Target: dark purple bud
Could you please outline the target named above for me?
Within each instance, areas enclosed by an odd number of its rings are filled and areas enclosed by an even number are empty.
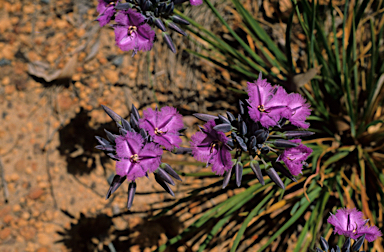
[[[106,106],[102,105],[101,105],[104,110],[111,118],[111,119],[115,121],[116,123],[121,124],[121,116],[120,116],[112,110]]]
[[[314,132],[306,131],[288,131],[290,132],[286,132],[282,135],[288,138],[305,137],[311,136],[311,135],[315,134]]]
[[[172,179],[163,169],[159,167],[155,172],[156,173],[157,173],[160,178],[164,181],[172,185],[175,185],[175,183]]]
[[[116,161],[119,161],[119,158],[115,155],[111,153],[107,153],[108,156],[112,159]]]
[[[240,134],[242,135],[246,135],[247,133],[247,127],[244,121],[241,121],[240,124]]]
[[[327,251],[329,250],[329,246],[328,243],[325,238],[321,237],[320,238],[320,245],[323,250]]]
[[[159,17],[159,8],[155,8],[154,12],[154,16],[157,17]]]
[[[244,104],[240,99],[239,101],[239,110],[241,115],[245,114],[244,113],[244,106],[243,108]]]
[[[126,177],[127,176],[122,177],[118,175],[115,175],[112,182],[110,187],[107,193],[106,198],[107,199],[109,198],[111,194],[115,192],[121,184],[125,181]]]
[[[173,43],[171,38],[170,37],[167,33],[163,32],[163,34],[162,32],[163,38],[169,49],[174,53],[176,53],[176,49]]]
[[[269,142],[273,143],[276,147],[288,148],[295,147],[299,146],[299,144],[293,142],[288,140],[281,139],[277,139]]]
[[[321,249],[317,248],[316,247],[316,252],[323,252]]]
[[[136,107],[132,104],[131,113],[131,117],[133,116],[136,120],[137,122],[140,118],[140,116],[138,111]]]
[[[233,139],[229,139],[227,143],[227,146],[231,148],[228,149],[232,150],[233,147],[234,149],[234,144]]]
[[[231,173],[232,169],[228,171],[227,171],[224,177],[223,182],[222,189],[226,189],[225,188],[228,184],[230,180],[231,176]]]
[[[187,25],[191,24],[189,22],[180,17],[176,15],[175,15],[171,17],[173,21],[174,22],[180,24]]]
[[[140,129],[140,134],[144,139],[148,137],[146,136],[148,136],[146,131],[144,129]]]
[[[159,177],[157,173],[154,173],[155,179],[159,185],[160,184],[163,188],[163,189],[173,196],[174,196],[174,194],[172,190],[167,183],[166,183]]]
[[[97,136],[95,136],[95,137],[100,144],[103,145],[110,145],[110,142],[107,140],[101,137]]]
[[[208,114],[196,113],[192,115],[199,119],[206,122],[212,120],[218,119],[218,117],[216,116],[210,115]]]
[[[237,162],[235,165],[234,170],[235,168],[236,184],[239,188],[240,187],[242,178],[243,168],[243,164],[241,162]]]
[[[119,131],[120,135],[124,136],[127,135],[128,131],[122,128],[119,128]]]
[[[291,180],[295,182],[297,182],[296,178],[280,163],[279,162],[275,162],[274,164],[273,162],[273,167],[282,174]]]
[[[128,3],[118,3],[115,7],[116,10],[127,10],[132,8],[132,4]]]
[[[233,121],[236,119],[233,114],[227,111],[226,113],[227,115],[227,117],[231,123]]]
[[[137,4],[141,6],[142,2],[146,0],[136,0]]]
[[[352,247],[352,251],[359,251],[364,242],[366,234],[364,234],[364,235],[358,238]]]
[[[230,124],[222,123],[224,124],[220,124],[213,127],[214,130],[226,133],[227,132],[231,131],[232,126]]]
[[[135,182],[131,182],[129,185],[128,190],[128,197],[127,208],[130,209],[132,205],[136,189],[136,184]]]
[[[267,146],[263,147],[260,149],[261,154],[265,154],[264,155],[268,154],[270,150],[269,147],[265,147]]]
[[[152,2],[148,1],[146,1],[143,5],[143,9],[141,10],[146,11],[151,9],[153,5]]]
[[[162,19],[156,18],[154,21],[154,23],[160,30],[165,31],[166,31],[166,28],[164,24],[161,20]]]
[[[182,181],[182,180],[179,176],[171,167],[171,166],[165,163],[162,163],[160,166],[170,175],[174,178],[180,181]]]
[[[130,119],[130,123],[131,125],[134,129],[138,129],[138,120],[135,119],[135,117],[131,117]]]
[[[251,149],[256,146],[257,141],[255,136],[251,136],[248,142],[248,148]]]
[[[263,178],[261,170],[259,164],[256,160],[251,160],[250,162],[250,166],[253,171],[255,174],[257,178],[262,185],[265,185],[265,182]]]
[[[115,138],[116,140],[117,135],[115,135],[105,129],[103,130],[106,132],[108,140],[113,143],[115,143]]]
[[[350,252],[351,246],[351,239],[348,237],[344,243],[341,249],[343,252]]]
[[[257,142],[259,144],[261,144],[265,142],[269,135],[269,131],[267,130],[261,129],[256,131],[255,131],[254,135],[256,136]]]
[[[350,252],[351,242],[351,241],[350,237],[347,237],[341,249],[343,252]]]
[[[229,120],[225,117],[221,115],[218,115],[218,117],[221,123],[231,124],[230,120]]]
[[[182,147],[178,147],[180,148],[175,148],[172,152],[172,153],[177,154],[187,154],[192,153],[192,149],[190,148]]]
[[[336,251],[332,248],[331,247],[331,252],[335,252]]]
[[[166,5],[167,4],[163,2],[159,4],[158,7],[158,12],[161,13],[164,11]]]
[[[189,0],[174,0],[174,4],[180,4],[185,2]]]
[[[336,252],[341,252],[340,247],[339,249],[338,245],[336,245]]]
[[[179,27],[174,23],[173,22],[169,22],[168,25],[169,28],[179,33],[184,36],[187,36],[186,32]]]
[[[164,11],[165,16],[166,15],[169,15],[173,12],[174,8],[174,4],[172,1],[171,3],[167,5]]]
[[[96,146],[95,147],[95,148],[103,151],[107,151],[111,152],[115,151],[115,147],[111,145],[98,145]]]
[[[231,133],[231,137],[234,139],[236,139],[237,135],[236,133],[232,131]]]
[[[122,125],[125,130],[129,131],[133,130],[131,128],[131,126],[127,120],[123,119],[122,120]]]
[[[284,184],[278,175],[274,168],[270,168],[266,170],[267,174],[275,184],[284,190],[285,190],[285,186]]]
[[[243,139],[241,137],[237,136],[236,135],[236,139],[239,145],[242,149],[243,151],[247,151],[248,149],[247,150],[247,145],[245,144]]]

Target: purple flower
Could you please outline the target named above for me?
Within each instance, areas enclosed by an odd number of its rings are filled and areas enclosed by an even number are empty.
[[[131,9],[127,11],[122,11],[117,14],[115,18],[116,24],[114,25],[115,31],[115,39],[117,44],[121,50],[125,51],[134,50],[134,54],[138,51],[148,51],[152,49],[155,33],[148,24],[145,23],[145,17],[141,14]]]
[[[288,168],[292,175],[296,176],[300,174],[302,170],[304,163],[308,156],[312,153],[312,149],[302,144],[298,145],[300,146],[285,149],[283,153],[278,157],[276,161],[284,161],[284,162]],[[302,141],[299,139],[292,139],[294,140],[289,140],[295,143],[299,143]]]
[[[163,146],[168,150],[171,150],[175,147],[179,147],[179,145],[182,141],[179,135],[178,131],[183,128],[183,124],[182,117],[174,107],[162,107],[161,111],[151,109],[151,108],[143,111],[143,118],[139,120],[140,127],[146,130],[153,139],[153,141]]]
[[[310,104],[306,103],[306,101],[300,94],[296,93],[292,93],[288,95],[288,109],[289,107],[292,113],[283,115],[285,117],[295,126],[307,129],[309,127],[309,123],[305,122],[306,118],[311,114]]]
[[[204,2],[201,0],[190,0],[190,4],[192,5],[196,5],[194,6],[202,4]]]
[[[382,235],[379,229],[375,226],[368,227],[366,224],[369,221],[363,219],[363,213],[354,208],[355,209],[338,209],[335,215],[330,216],[327,221],[331,224],[335,226],[334,233],[355,239],[356,239],[365,234],[365,238],[370,242],[375,240]]]
[[[271,126],[275,126],[281,117],[282,113],[289,113],[290,108],[287,108],[288,100],[288,95],[285,90],[281,87],[272,87],[270,83],[268,83],[266,79],[261,79],[261,74],[259,78],[255,83],[248,83],[249,104],[250,104],[249,110],[249,114],[252,119],[256,122],[260,122],[262,126],[267,128]]]
[[[117,156],[119,160],[116,164],[116,174],[120,176],[127,176],[128,181],[134,181],[136,178],[145,176],[149,173],[154,172],[159,166],[161,162],[161,157],[163,150],[159,146],[154,143],[149,143],[145,144],[144,140],[140,134],[135,132],[130,132],[125,136],[119,136],[115,139],[116,145],[116,150]]]
[[[216,125],[213,119],[204,124],[205,128],[201,132],[197,132],[191,137],[192,141],[191,144],[193,157],[198,160],[203,162],[207,162],[207,166],[212,164],[212,171],[219,175],[223,175],[225,171],[229,171],[232,167],[231,155],[229,147],[227,145],[228,139],[223,132],[218,132],[212,128]]]
[[[111,19],[115,13],[116,12],[115,7],[114,9],[116,3],[120,1],[119,0],[117,1],[103,0],[99,0],[99,3],[97,7],[97,10],[99,14],[99,17],[96,19],[98,20],[101,27],[107,24],[111,21]]]

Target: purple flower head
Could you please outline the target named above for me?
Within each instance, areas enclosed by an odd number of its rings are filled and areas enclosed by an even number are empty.
[[[204,2],[201,0],[190,0],[190,4],[192,5],[196,5],[194,6],[202,4]]]
[[[292,93],[288,95],[288,109],[289,107],[292,113],[283,115],[286,118],[295,126],[307,129],[309,127],[309,123],[305,122],[306,118],[311,114],[310,104],[306,103],[306,101],[300,94],[296,93]]]
[[[207,162],[207,166],[212,164],[212,171],[219,175],[223,175],[225,171],[229,171],[232,167],[231,155],[229,147],[226,145],[229,139],[225,135],[223,132],[219,132],[213,129],[214,126],[216,126],[214,120],[209,120],[204,126],[205,128],[201,132],[197,132],[191,137],[192,141],[191,144],[193,157],[198,160],[203,162]]]
[[[288,95],[285,90],[281,87],[272,87],[270,83],[268,83],[266,79],[261,79],[261,74],[258,80],[254,83],[248,83],[249,106],[249,114],[252,119],[257,122],[259,121],[263,127],[269,128],[268,127],[277,125],[277,122],[280,120],[282,113],[286,113],[290,110],[287,108],[288,100]]]
[[[365,234],[365,238],[370,242],[375,240],[382,235],[379,229],[375,226],[365,226],[368,221],[363,219],[363,213],[354,208],[355,209],[338,209],[335,215],[330,214],[332,215],[328,218],[327,222],[331,224],[335,227],[334,233],[355,239],[360,237]]]
[[[117,24],[114,25],[115,33],[115,39],[117,44],[121,50],[125,51],[134,50],[134,54],[138,51],[148,51],[152,49],[155,33],[148,24],[145,23],[145,17],[141,14],[131,9],[127,11],[121,11],[116,15],[115,20]]]
[[[154,172],[159,166],[161,162],[161,157],[163,150],[159,146],[154,143],[150,143],[144,144],[144,140],[140,134],[135,132],[130,132],[125,136],[119,136],[115,139],[116,145],[116,150],[117,156],[119,160],[116,164],[116,174],[120,176],[127,176],[128,181],[133,181],[137,178],[145,176],[149,173]]]
[[[298,145],[300,146],[285,149],[283,153],[280,155],[276,161],[281,161],[281,159],[285,163],[292,175],[296,176],[300,174],[302,170],[304,163],[308,156],[312,153],[312,149],[302,144]],[[294,139],[289,141],[296,143],[300,143],[302,141],[299,139]]]
[[[99,14],[99,17],[96,19],[98,20],[101,27],[107,24],[111,21],[111,19],[115,13],[116,12],[115,7],[114,9],[116,3],[120,1],[119,0],[117,1],[103,0],[99,0],[99,3],[97,7],[97,10]]]
[[[139,120],[140,127],[146,130],[153,139],[153,141],[163,146],[168,150],[171,150],[175,147],[179,147],[179,145],[182,141],[179,135],[178,131],[183,128],[183,124],[182,117],[174,107],[162,107],[161,111],[149,108],[143,111],[143,118]]]

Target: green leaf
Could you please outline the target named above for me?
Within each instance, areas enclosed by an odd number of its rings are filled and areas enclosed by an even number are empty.
[[[261,208],[267,203],[273,195],[275,192],[276,191],[272,191],[266,196],[265,196],[263,200],[252,210],[244,221],[237,234],[230,252],[235,252],[244,233],[247,227],[248,223],[252,220],[255,215],[259,213]]]

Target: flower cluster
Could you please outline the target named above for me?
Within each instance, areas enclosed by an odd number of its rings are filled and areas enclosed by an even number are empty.
[[[156,110],[148,109],[143,112],[143,118],[140,118],[139,114],[136,108],[132,105],[132,112],[129,122],[118,115],[106,106],[102,106],[106,113],[116,122],[119,129],[119,135],[113,134],[105,130],[107,135],[108,140],[97,136],[96,138],[100,144],[95,148],[105,151],[109,157],[117,161],[116,166],[116,174],[112,182],[106,198],[109,198],[126,179],[130,182],[128,192],[128,209],[131,207],[136,188],[136,179],[146,176],[150,173],[154,173],[156,181],[169,193],[173,196],[175,195],[168,184],[175,185],[171,177],[181,180],[177,173],[167,164],[161,162],[163,150],[161,146],[170,151],[178,148],[181,142],[180,133],[183,129],[182,117],[175,108],[169,107],[164,107],[160,110]]]
[[[338,209],[335,215],[330,216],[327,221],[335,227],[334,234],[338,234],[347,237],[347,238],[341,249],[337,245],[335,250],[333,247],[330,251],[333,252],[337,251],[344,252],[350,251],[354,252],[359,251],[363,244],[365,239],[369,242],[372,242],[382,235],[379,229],[375,226],[370,227],[366,225],[369,220],[363,219],[363,213],[354,208],[355,209]],[[330,248],[328,242],[321,236],[320,243],[321,248],[316,248],[317,252],[329,251]],[[354,244],[351,247],[351,238],[355,240]]]
[[[296,176],[301,173],[302,169],[306,165],[305,161],[313,151],[301,143],[300,137],[311,136],[312,132],[301,130],[292,130],[294,126],[307,129],[310,125],[305,120],[310,114],[309,105],[301,95],[296,93],[287,94],[281,86],[273,86],[260,76],[255,83],[248,83],[248,89],[249,99],[244,102],[239,101],[239,109],[240,113],[236,118],[231,112],[226,112],[226,117],[221,115],[215,116],[204,114],[194,114],[197,118],[207,122],[192,138],[192,153],[197,160],[206,162],[207,166],[212,165],[212,171],[219,175],[225,174],[223,189],[227,186],[234,168],[237,185],[240,187],[243,168],[241,157],[243,152],[248,152],[250,159],[250,165],[260,183],[264,184],[263,178],[258,160],[263,163],[269,177],[281,188],[286,188],[277,173],[277,171],[294,181]],[[273,160],[267,154],[271,151],[277,154],[277,159]],[[235,150],[235,156],[232,160],[231,150]],[[284,166],[281,161],[287,166],[288,171]],[[268,165],[271,160],[272,166]]]
[[[158,27],[162,32],[163,37],[170,50],[175,53],[176,49],[169,35],[166,31],[166,26],[171,29],[183,35],[187,35],[177,24],[189,25],[189,22],[174,14],[173,11],[176,4],[180,4],[189,0],[128,0],[123,3],[119,0],[112,1],[108,0],[100,0],[97,9],[99,15],[97,19],[101,27],[109,23],[114,19],[115,23],[111,26],[115,29],[115,37],[116,43],[122,51],[128,51],[133,50],[133,56],[139,51],[148,51],[152,48],[155,37],[155,31],[150,27]],[[202,0],[190,0],[191,5],[198,5],[202,3]]]

